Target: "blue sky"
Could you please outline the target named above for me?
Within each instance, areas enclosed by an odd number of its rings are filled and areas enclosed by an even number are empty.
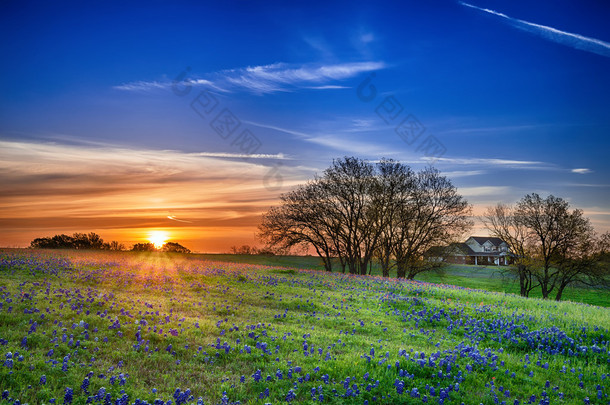
[[[411,2],[153,2],[124,4],[112,2],[3,2],[0,6],[0,48],[4,62],[0,66],[0,183],[7,192],[0,200],[0,225],[6,230],[0,245],[27,245],[32,236],[94,229],[104,236],[135,243],[152,227],[166,229],[201,250],[222,250],[235,243],[254,243],[253,235],[260,213],[275,202],[279,194],[328,167],[334,158],[351,155],[373,160],[388,156],[419,168],[432,163],[448,175],[480,214],[485,207],[499,202],[513,203],[527,193],[556,194],[584,210],[599,231],[610,230],[610,164],[608,159],[610,124],[610,4],[572,1],[471,1]],[[234,126],[221,119],[232,118]]]

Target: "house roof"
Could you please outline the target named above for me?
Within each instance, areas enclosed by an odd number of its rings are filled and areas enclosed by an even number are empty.
[[[424,255],[430,257],[441,256],[450,255],[448,256],[463,255],[470,255],[475,253],[467,244],[463,243],[453,243],[448,246],[433,246],[427,250]]]
[[[463,254],[467,256],[474,255],[475,251],[469,246],[465,243],[453,243],[451,246]]]
[[[481,245],[488,241],[492,243],[495,246],[499,246],[504,242],[501,238],[493,237],[472,236],[468,239],[473,239],[478,243]]]

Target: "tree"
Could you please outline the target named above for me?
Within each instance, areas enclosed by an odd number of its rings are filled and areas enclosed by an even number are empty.
[[[470,207],[452,184],[435,169],[429,168],[414,174],[409,167],[392,160],[384,159],[374,164],[350,156],[336,161],[322,175],[288,193],[281,195],[279,207],[273,207],[264,215],[259,230],[259,237],[272,247],[290,248],[294,246],[306,246],[315,250],[322,260],[327,271],[331,271],[333,259],[338,258],[344,272],[346,267],[351,274],[367,274],[368,266],[375,257],[381,262],[384,277],[389,275],[390,267],[396,263],[398,276],[413,278],[418,273],[439,267],[440,263],[424,259],[424,254],[433,244],[446,241],[468,229],[473,224],[468,218]]]
[[[606,233],[599,238],[595,237],[592,231],[580,235],[575,243],[568,246],[561,251],[555,264],[558,270],[556,286],[557,286],[556,300],[560,301],[565,288],[569,285],[575,283],[596,287],[608,284],[609,269],[607,260],[605,260],[608,250],[608,240],[610,234]]]
[[[152,252],[157,251],[157,249],[153,243],[148,242],[146,243],[137,243],[133,245],[131,250],[134,251],[143,251]]]
[[[102,238],[98,234],[91,232],[87,234],[83,233],[75,233],[71,236],[64,234],[56,235],[52,237],[37,238],[32,241],[30,245],[33,248],[60,249],[93,249],[97,250],[105,248],[105,244]]]
[[[72,248],[77,249],[91,249],[98,250],[103,248],[104,244],[103,239],[97,234],[93,232],[88,233],[90,234],[80,233],[74,233],[72,237]]]
[[[524,297],[528,297],[533,288],[537,287],[532,270],[532,263],[530,255],[529,236],[528,229],[520,218],[516,215],[514,207],[500,203],[493,207],[489,207],[486,212],[483,221],[491,236],[497,237],[506,242],[510,250],[513,254],[514,266],[509,267],[509,271],[514,272],[519,279],[520,289],[520,295]]]
[[[414,180],[414,185],[406,199],[401,202],[395,222],[390,225],[395,238],[393,245],[393,251],[396,263],[398,277],[412,279],[419,273],[436,269],[442,266],[442,262],[426,259],[425,253],[436,246],[453,242],[474,225],[470,219],[471,207],[446,177],[442,176],[437,169],[429,167],[417,173]]]
[[[164,252],[186,253],[191,253],[190,249],[187,248],[178,243],[174,242],[167,242],[162,246],[161,250]]]
[[[48,237],[45,237],[41,238],[35,238],[32,242],[31,240],[30,246],[31,248],[46,249],[55,248],[52,238]]]
[[[332,271],[332,259],[335,252],[336,239],[333,239],[334,234],[328,231],[334,227],[331,217],[325,214],[324,199],[324,191],[318,182],[308,182],[295,190],[284,194],[280,196],[280,206],[271,208],[268,212],[263,215],[258,235],[266,244],[268,249],[277,249],[288,250],[294,247],[312,246],[323,262],[326,271]]]
[[[382,160],[378,165],[378,172],[379,172],[376,192],[380,197],[376,201],[379,207],[378,210],[381,214],[377,225],[381,231],[378,237],[378,242],[374,252],[374,256],[381,265],[383,277],[389,277],[390,269],[395,266],[395,261],[393,261],[394,247],[397,242],[396,238],[397,234],[395,227],[399,220],[400,213],[409,200],[415,185],[415,175],[409,167],[392,160]]]
[[[331,231],[331,239],[337,252],[345,261],[351,274],[366,274],[369,263],[373,256],[382,228],[379,224],[383,217],[385,207],[380,201],[383,197],[378,194],[380,190],[375,173],[375,167],[368,162],[352,157],[347,157],[342,159],[334,160],[332,166],[325,171],[323,176],[319,181],[324,199],[320,206],[321,210],[320,215],[330,220],[328,228],[321,231]]]
[[[532,244],[532,258],[536,260],[537,264],[534,269],[533,274],[541,287],[543,299],[548,299],[552,291],[557,287],[558,291],[557,299],[561,299],[561,294],[566,286],[578,280],[580,275],[584,275],[586,267],[576,263],[584,263],[579,258],[590,245],[593,231],[588,219],[584,217],[582,211],[578,209],[571,210],[567,201],[551,195],[544,199],[535,193],[524,196],[517,204],[515,215],[520,225],[527,229],[528,237]]]
[[[125,246],[117,241],[111,241],[110,243],[106,243],[104,244],[104,248],[105,250],[120,251],[125,250]]]

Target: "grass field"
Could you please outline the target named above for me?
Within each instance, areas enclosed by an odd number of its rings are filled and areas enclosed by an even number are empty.
[[[453,285],[484,290],[519,294],[519,281],[509,276],[506,266],[477,266],[452,264],[447,266],[442,272],[432,273],[423,273],[417,276],[417,280],[428,282]],[[318,257],[310,256],[273,256],[214,254],[205,254],[200,256],[207,259],[231,262],[270,265],[318,270],[322,271],[324,268]],[[610,291],[605,289],[577,288],[569,287],[563,293],[563,300],[590,304],[600,306],[610,307]],[[542,298],[541,290],[537,288],[530,293],[532,298]],[[371,274],[381,276],[381,269],[374,265]],[[335,271],[341,271],[338,264]]]
[[[3,362],[0,368],[1,403],[222,404],[235,403],[432,404],[608,404],[610,310],[585,304],[537,300],[454,286],[345,275],[295,267],[308,267],[304,259],[251,257],[273,265],[211,261],[209,256],[191,255],[77,252],[44,252],[11,250],[0,254],[0,342]],[[474,277],[465,266],[451,269],[453,277],[490,282],[482,273]],[[444,275],[428,275],[448,283],[449,271]],[[294,267],[280,261],[294,261]]]

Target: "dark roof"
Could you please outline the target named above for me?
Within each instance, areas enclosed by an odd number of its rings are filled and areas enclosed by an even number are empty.
[[[453,243],[448,246],[433,246],[426,251],[424,255],[428,257],[436,257],[448,255],[448,256],[463,255],[470,255],[475,253],[467,244],[463,243]]]
[[[465,243],[454,243],[450,245],[456,250],[466,256],[474,255],[475,253],[473,249]]]
[[[494,246],[499,246],[504,242],[501,238],[493,237],[489,237],[471,236],[469,239],[471,238],[481,245],[483,245],[486,241],[490,241]]]
[[[492,257],[497,256],[509,256],[514,257],[514,254],[507,252],[502,252],[498,251],[492,252],[476,252],[464,242],[462,243],[453,243],[448,246],[434,246],[428,249],[424,255],[428,257],[437,257],[446,255],[451,256],[477,256],[481,257],[486,256]],[[484,238],[484,241],[488,240],[490,238]]]

